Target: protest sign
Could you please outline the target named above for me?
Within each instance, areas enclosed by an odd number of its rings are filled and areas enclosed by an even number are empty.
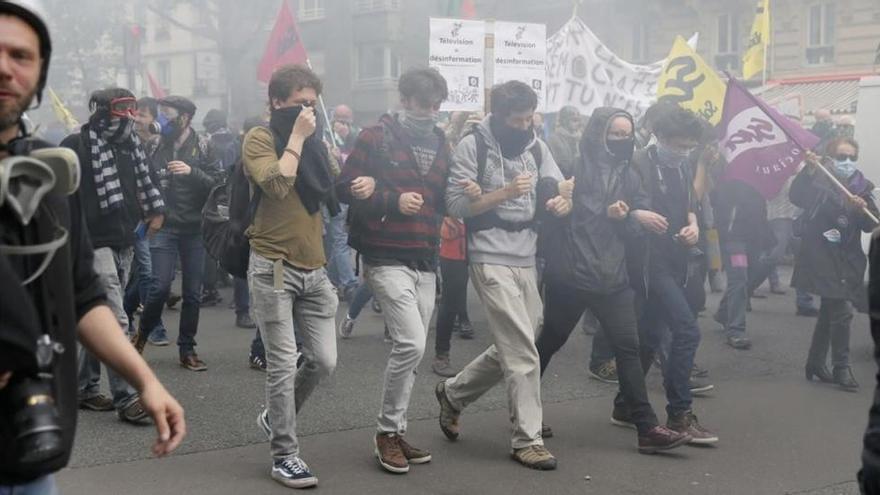
[[[725,84],[715,72],[682,37],[678,36],[675,41],[659,78],[657,95],[670,100],[684,108],[691,110],[704,118],[712,124],[717,125],[721,120],[726,88]]]
[[[429,65],[437,69],[447,81],[449,92],[449,98],[440,108],[444,111],[482,111],[484,106],[484,69],[485,25],[483,21],[438,18],[430,18],[430,26]]]
[[[546,26],[542,24],[499,22],[494,22],[494,77],[493,84],[497,85],[512,80],[517,80],[527,84],[538,94],[538,111],[544,111],[546,90],[547,71],[546,67],[547,49]]]
[[[720,133],[723,137],[720,143],[720,149],[728,164],[722,180],[737,180],[747,183],[769,200],[779,194],[788,178],[795,174],[806,156],[806,151],[817,145],[819,138],[782,115],[759,98],[753,95],[738,81],[731,79],[728,84]]]

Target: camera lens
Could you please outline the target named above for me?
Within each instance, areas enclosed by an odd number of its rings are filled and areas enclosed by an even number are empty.
[[[40,379],[26,378],[15,385],[12,391],[17,410],[13,418],[16,435],[17,450],[20,463],[24,465],[38,464],[57,456],[63,452],[61,429],[49,379]]]

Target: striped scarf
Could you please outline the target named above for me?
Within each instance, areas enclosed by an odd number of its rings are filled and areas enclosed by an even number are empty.
[[[136,133],[132,132],[131,121],[125,122],[107,119],[95,119],[86,125],[91,157],[91,161],[97,196],[101,210],[105,214],[112,210],[120,208],[125,201],[119,178],[114,153],[110,143],[117,143],[132,149],[135,160],[135,173],[139,204],[146,218],[162,212],[164,208],[164,202],[161,194],[151,181],[145,150]]]

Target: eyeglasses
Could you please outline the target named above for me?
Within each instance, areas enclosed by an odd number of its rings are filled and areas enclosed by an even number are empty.
[[[832,156],[835,160],[840,161],[845,161],[849,160],[853,162],[857,162],[858,160],[858,155],[856,154],[851,154],[853,155],[848,154],[840,153],[842,154],[837,154]]]
[[[110,105],[110,112],[113,117],[134,117],[137,112],[137,100],[132,97],[123,97],[111,100]]]

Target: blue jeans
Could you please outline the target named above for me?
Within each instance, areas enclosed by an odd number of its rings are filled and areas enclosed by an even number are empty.
[[[363,282],[358,287],[351,301],[349,302],[348,317],[354,320],[357,318],[363,309],[369,302],[372,299],[373,295],[372,291],[368,283]]]
[[[124,309],[129,321],[129,333],[134,331],[134,314],[137,309],[138,305],[146,302],[152,283],[152,263],[148,238],[136,240],[134,246],[134,258],[131,270],[132,275],[125,290]],[[164,336],[166,331],[160,318],[158,325],[153,330],[151,335],[155,338],[160,335]]]
[[[235,306],[235,312],[237,315],[248,314],[250,310],[250,294],[247,279],[235,277],[233,281],[234,302]]]
[[[746,334],[746,313],[751,295],[767,278],[773,266],[765,261],[758,252],[742,242],[728,242],[723,247],[723,255],[724,269],[727,275],[727,285],[725,293],[720,303],[715,319],[724,325],[725,334],[729,337],[740,337]]]
[[[328,275],[334,286],[344,291],[357,286],[359,282],[351,263],[351,253],[348,244],[348,234],[346,223],[348,205],[340,205],[342,210],[334,217],[330,217],[326,207],[322,208],[325,232],[324,237],[324,248],[328,258],[327,267]]]
[[[0,495],[60,495],[53,476],[47,475],[25,484],[19,485],[0,485]]]
[[[683,286],[672,274],[658,272],[651,274],[648,297],[643,314],[639,323],[644,371],[647,372],[653,359],[653,352],[664,347],[662,342],[667,328],[671,335],[668,354],[664,368],[664,385],[668,402],[667,413],[671,416],[680,414],[691,409],[692,399],[689,384],[690,375],[700,340],[700,332],[696,317],[689,304]]]
[[[150,247],[154,280],[140,322],[140,331],[148,336],[158,324],[174,278],[178,257],[181,261],[182,279],[182,304],[180,318],[179,334],[177,342],[181,358],[193,352],[196,345],[195,336],[197,332],[199,320],[201,290],[205,251],[201,234],[198,230],[185,232],[177,229],[166,227],[159,231],[150,241]]]

